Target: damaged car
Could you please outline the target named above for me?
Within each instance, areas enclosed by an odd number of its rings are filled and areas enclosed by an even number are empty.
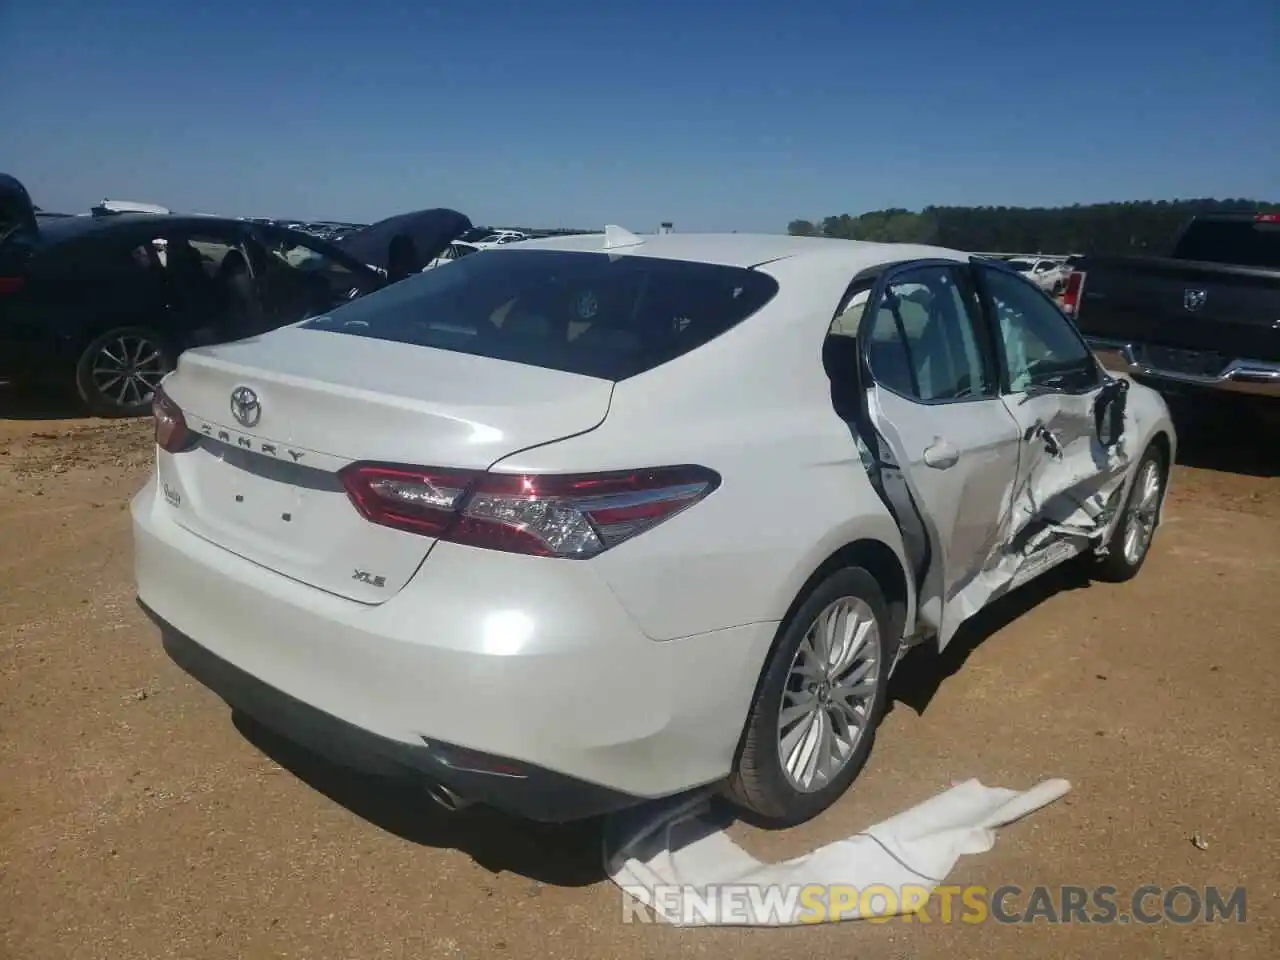
[[[385,285],[385,278],[330,244],[298,232],[226,218],[166,214],[118,213],[110,216],[51,218],[0,234],[0,379],[31,387],[73,391],[87,411],[98,416],[139,416],[150,412],[154,390],[186,347],[248,337],[306,318]]]
[[[567,821],[714,784],[761,822],[782,826],[811,819],[848,790],[867,759],[893,672],[911,646],[945,649],[963,623],[988,604],[1060,564],[1078,563],[1102,580],[1125,581],[1141,571],[1159,525],[1177,438],[1159,394],[1102,369],[1070,321],[1041,289],[1007,267],[944,248],[783,236],[634,234],[612,226],[603,233],[524,242],[412,277],[325,314],[247,341],[188,350],[156,396],[156,472],[132,503],[137,592],[175,662],[259,722],[345,764],[412,780],[450,811],[481,802],[533,820]]]
[[[427,269],[450,250],[452,244],[473,228],[470,219],[463,214],[447,208],[435,208],[397,215],[368,226],[336,241],[338,246],[348,254],[378,271],[394,283]]]

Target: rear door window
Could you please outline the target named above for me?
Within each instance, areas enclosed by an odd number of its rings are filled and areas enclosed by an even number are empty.
[[[299,239],[288,235],[264,232],[261,238],[267,256],[263,265],[264,270],[286,276],[296,285],[322,287],[335,297],[343,296],[354,288],[363,290],[369,279],[365,273],[357,274],[350,265]]]
[[[305,327],[456,351],[615,380],[636,375],[693,350],[754,314],[778,293],[777,282],[765,274],[744,268],[638,256],[583,252],[490,249],[460,259],[445,269],[427,271],[305,323]]]
[[[905,398],[928,403],[948,402],[995,396],[995,374],[983,348],[978,327],[980,310],[971,292],[957,283],[956,271],[953,267],[926,266],[911,269],[894,276],[884,289],[874,311],[859,324],[865,329],[869,370],[880,385]]]

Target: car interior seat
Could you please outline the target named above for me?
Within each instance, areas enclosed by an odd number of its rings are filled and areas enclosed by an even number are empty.
[[[247,261],[239,250],[231,250],[223,257],[215,282],[217,297],[225,310],[232,326],[238,331],[247,329],[256,318],[258,304],[254,289],[252,276]]]

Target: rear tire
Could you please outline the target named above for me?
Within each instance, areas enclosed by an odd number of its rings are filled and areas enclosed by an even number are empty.
[[[1091,572],[1095,579],[1111,582],[1125,582],[1136,576],[1146,561],[1156,530],[1167,478],[1163,455],[1155,446],[1149,446],[1134,473],[1134,480],[1128,493],[1122,513],[1109,537],[1107,554],[1097,561]]]
[[[781,626],[778,640],[766,664],[748,719],[736,768],[728,784],[728,797],[764,826],[783,827],[805,822],[823,811],[843,795],[866,763],[886,700],[891,651],[888,608],[878,581],[863,568],[851,567],[838,570],[816,587]]]
[[[103,417],[124,417],[145,415],[150,412],[152,397],[163,376],[173,369],[175,357],[165,338],[155,331],[140,327],[117,327],[100,334],[86,346],[76,365],[75,383],[78,394],[90,413]]]

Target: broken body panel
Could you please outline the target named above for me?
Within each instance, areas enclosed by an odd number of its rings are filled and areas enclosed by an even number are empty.
[[[914,635],[908,630],[907,644],[931,637],[943,649],[966,620],[996,599],[1082,553],[1105,551],[1124,504],[1136,465],[1155,436],[1162,433],[1171,453],[1175,438],[1165,405],[1152,391],[1098,369],[1097,382],[1083,390],[1013,389],[1004,375],[999,392],[958,402],[927,404],[903,397],[876,381],[868,365],[863,363],[861,444],[872,452],[868,466],[873,485],[898,523],[907,557],[916,577],[917,611]],[[875,305],[895,271],[891,269],[878,279],[869,299]]]

